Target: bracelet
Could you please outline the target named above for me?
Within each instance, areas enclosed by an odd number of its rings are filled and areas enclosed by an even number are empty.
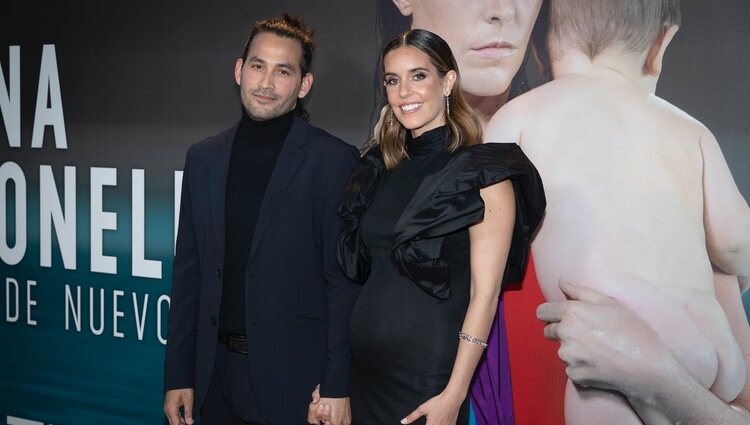
[[[485,341],[482,340],[466,334],[460,331],[458,332],[459,339],[462,339],[474,344],[480,345],[480,346],[485,349],[489,346],[488,345]]]

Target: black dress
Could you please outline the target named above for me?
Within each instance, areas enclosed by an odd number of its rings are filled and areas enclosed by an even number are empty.
[[[448,130],[440,126],[414,139],[406,138],[409,157],[392,170],[385,170],[378,148],[368,154],[352,177],[340,209],[346,225],[338,246],[339,260],[345,272],[354,279],[366,282],[355,305],[351,321],[351,402],[353,423],[357,425],[396,424],[428,399],[442,392],[449,380],[458,347],[458,337],[469,302],[470,282],[468,226],[482,218],[483,210],[479,188],[511,177],[505,166],[500,174],[478,168],[483,158],[473,155],[474,147],[452,154],[446,153]],[[526,228],[519,252],[528,250],[529,227],[534,228],[542,212],[537,210],[530,226],[528,215],[524,209],[520,215]],[[460,409],[458,424],[468,424],[468,397]],[[524,155],[527,174],[538,182],[538,176]],[[540,182],[533,187],[538,188],[543,209],[543,196]],[[499,152],[491,148],[493,161],[497,162]],[[516,156],[524,154],[513,144]]]

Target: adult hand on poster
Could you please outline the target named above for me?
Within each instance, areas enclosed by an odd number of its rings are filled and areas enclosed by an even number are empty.
[[[665,348],[656,334],[641,318],[618,301],[590,289],[561,281],[560,287],[567,297],[568,301],[545,303],[538,307],[537,317],[549,323],[545,329],[545,337],[561,342],[560,357],[566,364],[566,372],[572,381],[585,386],[617,390],[627,397],[638,414],[655,410],[665,414],[670,422],[686,425],[746,425],[750,423],[750,366],[746,371],[747,380],[744,388],[737,398],[730,403],[721,400],[697,382]],[[729,320],[734,335],[744,354],[746,363],[750,363],[750,329],[741,301],[739,285],[736,277],[716,273],[716,295]],[[642,415],[645,425],[652,425],[648,415]]]
[[[184,424],[191,425],[194,423],[193,416],[193,410],[194,390],[191,388],[186,388],[182,389],[167,390],[165,394],[164,410],[170,425],[177,425]],[[184,416],[180,416],[180,408],[182,407],[184,411]]]
[[[544,330],[545,338],[561,342],[559,356],[566,366],[566,372],[571,381],[581,386],[614,390],[631,395],[658,375],[658,366],[675,361],[654,330],[631,310],[616,300],[592,289],[560,281],[559,285],[568,301],[544,303],[537,310],[537,317],[548,323]]]

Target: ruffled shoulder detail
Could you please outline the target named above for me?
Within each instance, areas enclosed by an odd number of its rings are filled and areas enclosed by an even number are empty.
[[[356,282],[364,283],[371,272],[371,256],[360,236],[360,224],[363,215],[371,203],[374,191],[385,167],[379,146],[375,146],[367,152],[353,172],[345,187],[341,201],[338,208],[338,214],[343,220],[343,226],[337,244],[337,260],[345,275]]]
[[[526,266],[532,235],[542,218],[546,204],[541,178],[533,165],[517,145],[509,143],[489,143],[469,147],[459,152],[439,171],[426,177],[402,214],[396,226],[392,259],[402,273],[415,282],[419,287],[438,299],[448,299],[451,295],[450,268],[439,256],[446,235],[466,227],[482,219],[484,215],[484,204],[480,195],[480,189],[508,179],[512,181],[516,199],[516,221],[503,282],[520,282]]]

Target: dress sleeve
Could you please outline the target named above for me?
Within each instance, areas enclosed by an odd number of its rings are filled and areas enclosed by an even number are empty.
[[[360,227],[362,216],[369,206],[378,180],[384,168],[381,157],[379,147],[374,147],[361,159],[360,163],[354,170],[345,187],[341,202],[338,208],[338,212],[343,221],[343,226],[338,240],[336,254],[338,262],[344,273],[348,278],[360,283],[364,283],[369,275],[371,268],[371,256],[360,236]]]
[[[527,262],[532,235],[542,218],[546,203],[541,179],[536,169],[517,145],[506,143],[489,143],[470,147],[456,154],[444,168],[424,180],[397,223],[392,259],[402,273],[415,282],[419,287],[438,299],[448,299],[451,295],[450,268],[439,256],[446,235],[471,225],[482,219],[484,215],[484,204],[480,195],[480,189],[508,179],[512,181],[516,200],[516,220],[503,282],[520,282]]]

